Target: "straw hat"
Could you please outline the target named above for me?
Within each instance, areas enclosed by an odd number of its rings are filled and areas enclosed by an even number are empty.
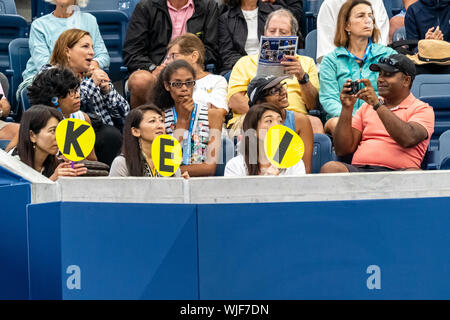
[[[440,40],[425,39],[418,42],[418,53],[414,55],[407,55],[415,64],[419,65],[432,63],[442,65],[450,65],[450,43],[446,41]]]

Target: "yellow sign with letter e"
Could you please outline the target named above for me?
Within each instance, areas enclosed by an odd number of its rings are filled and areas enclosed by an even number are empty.
[[[294,166],[302,159],[304,152],[304,143],[298,134],[288,127],[281,125],[277,125],[270,128],[267,132],[264,141],[264,146],[267,157],[273,165],[279,168],[288,168]]]
[[[178,169],[182,161],[182,148],[178,140],[169,135],[160,135],[153,140],[152,147],[152,160],[156,170],[164,177],[169,177],[173,175]]]
[[[94,147],[96,135],[93,128],[89,123],[80,119],[73,119],[69,118],[61,121],[56,128],[56,137],[58,148],[64,157],[74,162],[83,160],[89,155]]]

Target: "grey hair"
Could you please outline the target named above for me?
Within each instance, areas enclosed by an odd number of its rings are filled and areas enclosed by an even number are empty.
[[[82,8],[86,7],[89,1],[90,0],[75,0],[74,3],[76,5]],[[54,0],[46,0],[44,1],[55,5],[56,5],[56,1]]]
[[[280,15],[288,17],[290,19],[291,29],[291,35],[298,35],[299,27],[297,19],[294,16],[291,11],[287,9],[282,8],[271,12],[268,16],[264,27],[264,31],[266,32],[270,21],[274,16],[276,16]]]

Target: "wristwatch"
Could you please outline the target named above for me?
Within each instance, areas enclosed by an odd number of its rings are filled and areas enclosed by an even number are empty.
[[[309,76],[305,71],[304,77],[302,79],[298,80],[300,84],[306,84],[309,80]]]
[[[377,110],[380,106],[384,105],[384,100],[380,99],[379,100],[378,102],[375,106],[374,104],[373,108],[376,112]]]
[[[155,70],[157,66],[155,64],[151,64],[148,69],[151,73],[154,71],[154,68]]]

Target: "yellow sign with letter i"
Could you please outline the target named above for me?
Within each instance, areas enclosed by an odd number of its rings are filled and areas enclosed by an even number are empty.
[[[304,152],[304,143],[298,134],[288,127],[281,125],[277,125],[270,128],[267,132],[264,141],[264,146],[267,157],[273,165],[279,168],[288,168],[294,166],[302,159]]]

